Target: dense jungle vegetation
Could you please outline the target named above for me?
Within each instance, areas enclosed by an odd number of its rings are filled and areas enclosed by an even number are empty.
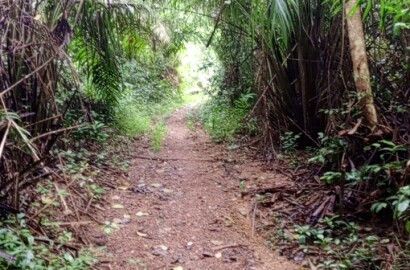
[[[297,202],[301,210],[296,215],[274,214],[275,230],[270,240],[286,256],[293,258],[300,252],[320,257],[315,267],[310,261],[310,269],[408,269],[410,261],[410,3],[405,0],[265,0],[180,1],[176,0],[127,1],[71,0],[0,0],[0,179],[0,269],[87,269],[96,263],[80,218],[92,215],[115,178],[127,172],[133,138],[150,136],[152,148],[158,151],[166,132],[165,117],[178,108],[203,95],[208,97],[191,116],[191,122],[199,120],[215,141],[254,147],[258,158],[288,174],[298,187],[281,195]],[[196,46],[200,67],[194,71],[188,69],[184,59],[190,56],[189,46]],[[267,191],[259,194],[260,204],[267,208],[273,207],[269,202],[273,194]],[[113,225],[98,221],[108,232]]]

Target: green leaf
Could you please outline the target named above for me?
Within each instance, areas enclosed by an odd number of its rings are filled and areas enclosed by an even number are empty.
[[[397,210],[401,213],[405,212],[408,208],[410,203],[410,200],[408,199],[405,200],[400,202],[397,206]]]
[[[396,144],[390,141],[386,140],[382,140],[379,142],[381,142],[386,145],[393,147],[397,146],[396,145]]]
[[[72,262],[74,259],[72,255],[68,252],[67,251],[64,255],[64,259],[68,262]]]
[[[380,212],[383,209],[387,207],[387,203],[381,202],[379,203],[374,203],[371,207],[371,211],[375,212],[376,213]]]
[[[299,244],[303,244],[301,245],[306,244],[306,236],[302,235],[300,236],[299,237]]]

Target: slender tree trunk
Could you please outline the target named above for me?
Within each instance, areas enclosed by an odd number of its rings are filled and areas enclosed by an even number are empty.
[[[359,96],[359,102],[362,111],[363,123],[373,131],[376,127],[378,122],[377,115],[374,103],[370,80],[370,75],[367,58],[366,51],[364,33],[361,17],[360,7],[354,10],[357,5],[358,0],[348,0],[345,4],[345,14],[346,18],[349,41],[351,56],[353,64],[353,72],[355,83]]]

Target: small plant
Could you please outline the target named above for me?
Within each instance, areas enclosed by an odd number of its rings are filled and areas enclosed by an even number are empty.
[[[291,132],[285,132],[285,133],[281,138],[282,147],[285,153],[288,154],[292,153],[296,149],[298,140],[301,136],[301,134],[294,134],[296,133],[289,131]]]
[[[246,188],[246,183],[243,179],[242,181],[241,179],[239,187],[241,192],[245,192]]]
[[[103,230],[105,234],[111,234],[111,233],[116,231],[120,229],[120,225],[118,223],[107,221],[106,222],[105,220],[104,225],[102,225],[102,230]]]
[[[309,225],[305,225],[301,226],[297,225],[295,227],[295,231],[297,234],[297,238],[299,242],[299,244],[306,244],[309,240],[313,240],[319,233],[322,233],[322,231],[318,231],[317,229],[313,228]]]
[[[343,153],[343,149],[347,146],[347,142],[344,140],[339,138],[326,136],[325,135],[324,133],[319,133],[318,135],[321,146],[314,156],[307,161],[314,163],[316,162],[319,163],[324,164],[327,162],[337,164],[341,163],[339,161],[341,153]]]
[[[0,223],[0,249],[14,257],[15,262],[9,262],[0,258],[0,269],[44,270],[57,270],[61,269],[68,270],[72,270],[87,269],[97,261],[95,259],[88,250],[81,250],[77,256],[68,251],[65,251],[60,248],[56,249],[59,253],[51,253],[49,247],[44,245],[42,242],[37,242],[35,237],[27,227],[24,218],[24,214],[19,214],[17,218],[13,217],[6,219]],[[66,243],[71,240],[71,234],[68,232],[63,232],[58,238],[61,242]],[[55,246],[51,242],[52,247]]]
[[[73,131],[72,136],[73,136],[78,139],[90,141],[104,142],[109,136],[108,130],[106,125],[101,122],[97,121],[94,122],[94,123],[83,126]]]
[[[399,190],[396,195],[389,197],[387,200],[391,202],[391,203],[394,208],[394,217],[400,219],[398,220],[402,220],[406,221],[406,229],[410,234],[410,185],[408,185],[399,189]]]
[[[257,194],[257,198],[258,202],[263,204],[264,203],[267,201],[267,194]]]
[[[335,182],[340,180],[342,175],[340,172],[336,172],[330,171],[329,172],[325,172],[323,176],[320,179],[324,181],[328,184],[331,184]]]
[[[152,134],[152,139],[151,144],[152,148],[154,151],[158,151],[160,150],[164,139],[166,134],[166,126],[164,122],[162,121],[160,121],[155,127]]]
[[[96,184],[94,184],[92,183],[87,186],[89,190],[94,198],[98,199],[102,198],[102,197],[106,192],[106,190],[102,187]]]

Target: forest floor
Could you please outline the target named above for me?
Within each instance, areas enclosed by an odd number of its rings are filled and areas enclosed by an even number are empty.
[[[167,134],[162,149],[158,152],[152,152],[148,139],[143,138],[136,140],[134,160],[127,179],[119,180],[119,186],[108,193],[103,219],[109,221],[105,234],[100,226],[89,228],[91,240],[94,244],[107,247],[101,253],[99,269],[170,269],[181,270],[230,269],[235,270],[256,269],[260,270],[275,269],[300,269],[297,265],[280,256],[266,246],[265,241],[255,233],[255,203],[248,199],[242,199],[239,179],[244,177],[268,179],[269,185],[281,185],[287,179],[280,175],[270,175],[260,169],[257,162],[248,160],[244,151],[228,151],[225,145],[213,143],[199,125],[189,129],[186,120],[186,116],[192,108],[185,108],[177,111],[167,119]]]

